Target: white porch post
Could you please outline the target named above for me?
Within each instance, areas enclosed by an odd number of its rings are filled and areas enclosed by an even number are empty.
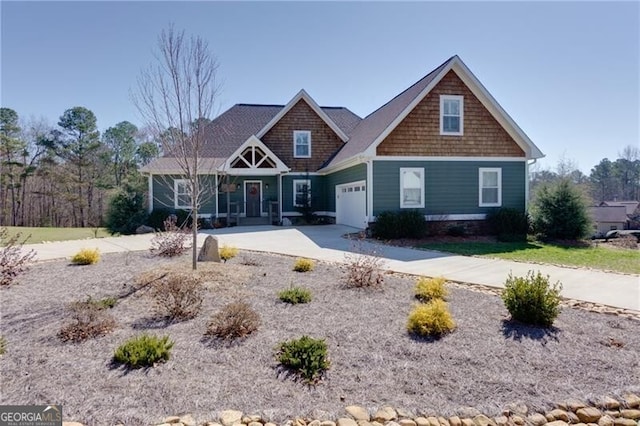
[[[153,203],[154,199],[153,190],[153,175],[149,172],[148,179],[148,190],[149,194],[148,203],[148,213],[151,213],[153,210]]]

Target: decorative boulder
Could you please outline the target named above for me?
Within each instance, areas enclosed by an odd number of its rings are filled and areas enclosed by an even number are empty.
[[[217,237],[209,235],[211,236],[207,236],[201,249],[198,255],[198,261],[205,262],[216,262],[220,263],[219,246]]]
[[[136,229],[135,233],[138,234],[144,234],[151,233],[155,232],[154,228],[151,227],[146,225],[142,225],[137,228]]]

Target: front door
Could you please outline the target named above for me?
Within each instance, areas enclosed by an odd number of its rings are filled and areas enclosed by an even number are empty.
[[[257,181],[245,181],[246,207],[246,217],[260,217],[261,215],[260,206],[261,208],[261,182]]]

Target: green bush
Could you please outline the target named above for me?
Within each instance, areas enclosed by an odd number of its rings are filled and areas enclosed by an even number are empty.
[[[446,302],[440,299],[434,299],[425,304],[421,304],[415,307],[410,314],[408,320],[407,328],[410,333],[420,336],[427,337],[439,337],[454,330],[455,328],[455,323],[449,311]]]
[[[89,265],[94,264],[99,262],[100,258],[100,254],[98,248],[94,249],[82,249],[72,257],[71,262],[76,265]]]
[[[548,276],[543,276],[539,271],[535,274],[530,270],[525,277],[513,277],[510,273],[505,283],[505,288],[502,293],[502,298],[507,309],[510,313],[513,319],[524,323],[546,327],[550,327],[553,323],[559,313],[560,293],[562,287],[560,283],[550,285]]]
[[[297,258],[293,268],[294,271],[299,272],[305,272],[312,271],[315,265],[313,260],[306,258]]]
[[[113,358],[115,362],[123,364],[131,368],[137,368],[154,366],[157,363],[169,360],[171,350],[174,344],[167,336],[161,338],[144,334],[132,338],[116,349]]]
[[[375,238],[388,240],[402,238],[421,238],[426,234],[427,224],[423,214],[418,210],[402,210],[398,212],[384,211],[376,216],[376,220],[372,226],[372,234]]]
[[[431,278],[422,277],[418,279],[415,288],[415,297],[423,302],[427,302],[433,299],[443,299],[449,294],[445,285],[446,280],[443,277]]]
[[[329,368],[330,364],[328,358],[327,343],[321,339],[314,339],[305,335],[298,339],[283,342],[279,345],[277,358],[280,364],[292,370],[309,382],[319,379],[323,372]]]
[[[309,303],[312,298],[311,292],[307,289],[299,287],[293,287],[280,291],[278,294],[279,299],[285,303],[296,304]]]
[[[499,241],[507,242],[526,241],[528,230],[529,232],[529,219],[527,214],[520,210],[512,208],[501,208],[492,211],[487,214],[487,221],[492,229],[492,232],[497,236]]]
[[[226,263],[229,260],[237,256],[237,255],[239,251],[236,247],[224,245],[219,249],[219,255],[222,260]]]
[[[554,184],[542,186],[536,194],[532,208],[532,213],[535,232],[544,239],[559,240],[578,240],[587,236],[591,228],[591,223],[588,212],[588,203],[577,186],[565,179]]]
[[[148,220],[145,206],[143,193],[132,188],[127,188],[118,192],[110,199],[105,226],[113,234],[117,233],[124,234],[134,234],[137,228]]]
[[[189,212],[182,210],[176,210],[165,208],[157,208],[150,213],[147,219],[147,225],[159,231],[167,231],[164,224],[168,217],[175,216],[176,219],[174,223],[178,228],[183,228],[190,227],[192,222]]]
[[[466,235],[466,230],[464,226],[462,225],[449,225],[447,229],[447,235],[457,237],[462,237]]]

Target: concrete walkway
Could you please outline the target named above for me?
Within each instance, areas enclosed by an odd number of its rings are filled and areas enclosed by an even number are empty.
[[[359,247],[367,252],[374,251],[386,259],[385,267],[398,272],[431,276],[443,276],[451,280],[501,288],[510,271],[514,276],[524,276],[530,270],[539,271],[544,275],[549,275],[552,282],[560,281],[563,285],[562,296],[569,298],[621,308],[640,311],[640,276],[628,275],[589,270],[523,263],[503,260],[460,256],[438,252],[388,246],[365,242]],[[200,245],[208,234],[217,236],[222,244],[232,245],[241,249],[308,257],[314,259],[335,262],[344,262],[347,254],[356,251],[355,243],[341,236],[357,229],[339,225],[309,227],[289,228],[267,226],[227,228],[200,232],[198,244]],[[147,235],[116,237],[25,245],[25,249],[35,249],[38,260],[68,258],[82,248],[97,248],[103,253],[148,250],[152,235]]]

